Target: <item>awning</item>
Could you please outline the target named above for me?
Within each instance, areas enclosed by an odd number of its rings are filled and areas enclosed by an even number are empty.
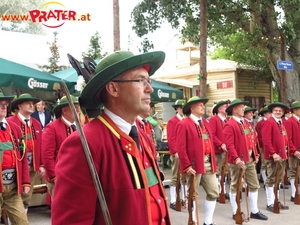
[[[183,97],[183,93],[182,91],[155,80],[152,80],[152,86],[155,92],[151,93],[151,101],[154,102],[174,102],[178,99],[182,99]]]
[[[43,100],[56,100],[56,92],[62,88],[61,79],[60,79],[49,74],[26,66],[21,64],[16,63],[2,58],[0,58],[0,77],[1,75],[0,83],[0,87],[4,95],[11,95],[16,94],[16,88],[22,93],[28,93]],[[71,82],[65,81],[70,93],[73,93],[75,90],[75,84]]]
[[[156,78],[156,80],[161,82],[166,83],[177,85],[185,87],[192,88],[195,86],[199,85],[199,82],[195,82],[190,80],[184,79],[170,79]]]

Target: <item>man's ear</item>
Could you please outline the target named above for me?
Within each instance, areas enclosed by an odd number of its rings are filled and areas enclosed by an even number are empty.
[[[118,84],[114,82],[110,82],[106,85],[105,89],[106,87],[107,92],[111,95],[115,97],[119,96],[119,93],[120,89]]]

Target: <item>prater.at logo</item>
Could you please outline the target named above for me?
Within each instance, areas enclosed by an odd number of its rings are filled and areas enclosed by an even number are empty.
[[[159,89],[158,88],[157,94],[159,98],[169,98],[169,93],[166,93]]]
[[[47,89],[49,84],[44,82],[39,82],[36,80],[33,79],[35,78],[29,78],[28,81],[28,87],[32,89],[36,88],[40,88]]]
[[[66,9],[64,5],[63,4],[59,2],[51,1],[52,2],[47,2],[42,5],[40,10],[38,9],[30,10],[29,13],[31,20],[33,23],[38,22],[42,23],[45,26],[51,28],[57,28],[61,26],[66,22],[64,21],[90,21],[90,15],[89,13],[80,15],[77,15],[76,11]]]

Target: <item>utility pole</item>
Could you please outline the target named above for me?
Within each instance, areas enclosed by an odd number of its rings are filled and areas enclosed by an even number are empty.
[[[119,16],[119,0],[113,0],[113,21],[114,27],[113,27],[114,45],[114,51],[116,51],[120,50],[120,33]]]
[[[206,97],[207,93],[207,0],[200,0],[200,63],[199,61],[200,67],[200,72],[199,70],[200,75],[199,88],[200,88],[199,93],[199,97]]]

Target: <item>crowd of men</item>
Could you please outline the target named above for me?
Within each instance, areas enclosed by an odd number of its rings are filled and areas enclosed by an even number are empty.
[[[152,87],[150,77],[164,62],[165,54],[159,51],[135,55],[127,51],[117,51],[103,58],[96,67],[95,76],[86,85],[78,99],[70,95],[72,106],[64,96],[53,109],[54,118],[45,109],[45,103],[39,99],[25,93],[16,98],[0,94],[0,126],[1,150],[0,209],[5,209],[10,223],[20,225],[29,224],[26,215],[32,194],[35,177],[45,177],[52,202],[51,211],[51,221],[53,225],[70,224],[116,224],[171,225],[169,209],[176,210],[176,202],[180,194],[180,204],[189,210],[188,221],[192,224],[199,224],[195,206],[200,184],[206,192],[204,225],[214,225],[214,213],[217,202],[222,203],[221,194],[229,201],[232,209],[232,218],[237,221],[239,216],[237,196],[242,188],[240,184],[241,179],[249,197],[250,219],[269,220],[257,206],[259,183],[257,172],[257,163],[261,164],[260,170],[266,190],[266,209],[275,213],[277,206],[273,204],[278,197],[275,184],[282,182],[285,165],[289,160],[291,191],[291,201],[295,201],[298,196],[294,182],[300,158],[300,102],[293,102],[290,107],[280,102],[274,102],[259,110],[260,120],[255,126],[252,115],[258,110],[249,106],[249,102],[238,99],[218,101],[212,110],[209,120],[205,120],[205,106],[209,99],[195,96],[188,100],[178,99],[173,105],[176,114],[167,122],[167,136],[170,153],[172,176],[170,187],[170,198],[167,197],[162,183],[164,176],[158,164],[156,146],[162,140],[163,120],[159,120],[155,129],[150,121]],[[80,107],[93,114],[92,118],[83,120]],[[227,183],[230,181],[229,193],[226,193],[224,174],[222,168],[226,168]],[[6,118],[9,104],[14,115]],[[288,109],[292,114],[288,120],[283,117]],[[179,178],[181,173],[181,185],[179,193],[176,187]],[[287,206],[278,202],[278,208],[288,210]],[[81,124],[79,131],[76,125],[76,116]],[[100,104],[105,106],[101,114],[99,108]],[[35,104],[38,112],[33,112]],[[86,160],[90,156],[92,161]]]

